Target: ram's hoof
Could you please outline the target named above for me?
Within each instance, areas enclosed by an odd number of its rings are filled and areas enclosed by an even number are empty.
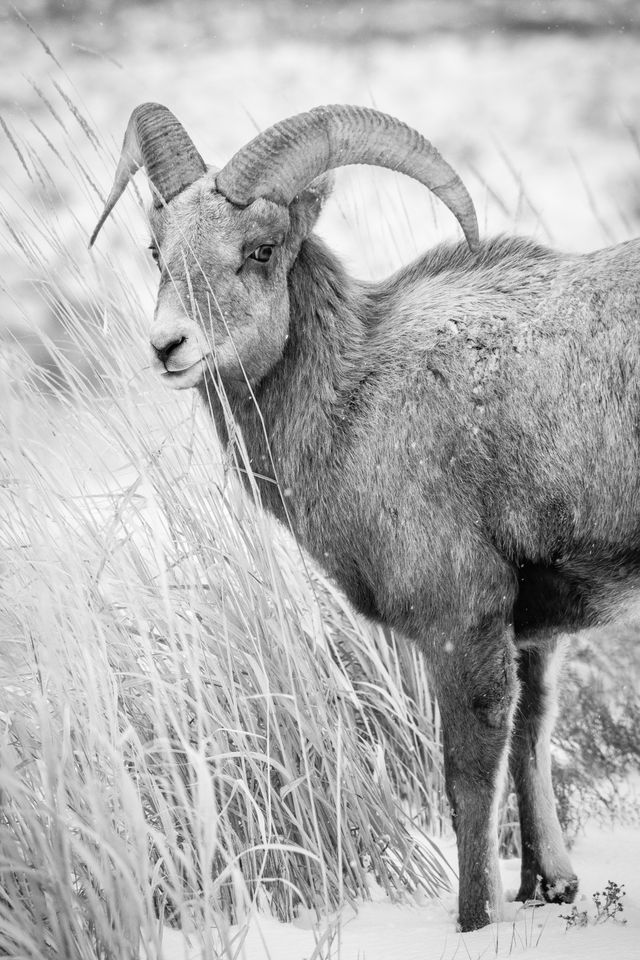
[[[526,904],[559,903],[570,903],[574,901],[579,885],[578,878],[574,875],[567,877],[548,878],[538,875],[535,882],[531,880],[522,884],[515,899]]]
[[[542,879],[541,890],[545,900],[550,903],[572,903],[576,896],[578,889],[578,878],[574,875],[566,878],[557,878],[553,880]]]

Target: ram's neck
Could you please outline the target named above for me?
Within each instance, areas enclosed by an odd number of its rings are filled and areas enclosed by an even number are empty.
[[[345,404],[362,376],[362,347],[364,326],[359,313],[359,285],[347,276],[336,258],[319,240],[312,238],[304,243],[289,276],[290,336],[282,359],[255,391],[255,397],[229,397],[234,420],[240,428],[253,472],[258,477],[263,503],[282,519],[288,515],[301,534],[299,517],[308,514],[324,491],[333,471],[339,469],[344,433]]]

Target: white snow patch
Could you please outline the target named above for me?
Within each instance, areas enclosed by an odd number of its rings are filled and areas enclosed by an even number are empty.
[[[518,903],[505,904],[506,920],[470,934],[456,932],[456,899],[453,894],[420,906],[390,904],[389,900],[361,904],[357,910],[347,907],[339,917],[320,925],[311,923],[308,912],[298,923],[283,924],[264,914],[255,914],[244,936],[238,929],[232,931],[237,947],[230,955],[235,960],[455,960],[484,960],[530,956],[536,960],[640,960],[640,828],[617,828],[611,830],[592,827],[575,845],[571,857],[581,882],[576,906],[594,916],[592,893],[603,890],[609,880],[625,885],[623,923],[609,921],[602,924],[568,928],[559,915],[571,913],[569,905],[549,905],[525,908]],[[193,935],[188,941],[180,932],[166,930],[163,939],[163,960],[206,960]],[[519,861],[502,862],[504,889],[517,889]]]

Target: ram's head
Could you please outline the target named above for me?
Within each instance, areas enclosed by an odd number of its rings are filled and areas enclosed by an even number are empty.
[[[181,124],[165,106],[149,103],[137,107],[130,118],[112,191],[91,239],[92,243],[133,174],[143,166],[151,184],[153,202],[149,215],[153,253],[160,270],[160,288],[150,337],[154,367],[170,386],[181,388],[196,386],[209,368],[216,371],[226,386],[257,383],[282,356],[289,329],[288,273],[304,239],[312,230],[330,186],[328,171],[339,166],[360,163],[389,167],[419,180],[439,197],[456,216],[471,248],[478,244],[477,223],[472,201],[458,176],[426,139],[399,121],[371,109],[347,106],[321,107],[274,125],[241,149],[221,171],[207,166]]]

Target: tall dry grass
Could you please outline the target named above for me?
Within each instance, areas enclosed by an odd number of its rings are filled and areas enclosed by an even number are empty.
[[[170,923],[190,932],[209,957],[234,957],[240,951],[245,920],[255,905],[289,919],[301,905],[325,913],[367,892],[373,876],[394,896],[420,888],[432,894],[448,883],[445,864],[422,830],[438,827],[442,813],[437,720],[421,658],[415,650],[361,621],[286,535],[244,496],[204,411],[191,399],[162,392],[146,369],[145,333],[153,267],[129,272],[104,241],[94,260],[83,250],[90,224],[76,215],[59,189],[55,171],[65,169],[93,218],[115,162],[59,64],[50,88],[38,93],[57,122],[55,139],[36,129],[22,136],[5,119],[3,135],[18,161],[19,176],[0,185],[1,241],[30,276],[33,289],[66,334],[62,341],[39,334],[48,370],[36,366],[18,342],[5,353],[0,388],[0,955],[30,958],[163,957],[163,931]],[[127,226],[127,204],[115,227],[132,251],[142,239]],[[90,160],[78,160],[78,138],[88,144]]]

